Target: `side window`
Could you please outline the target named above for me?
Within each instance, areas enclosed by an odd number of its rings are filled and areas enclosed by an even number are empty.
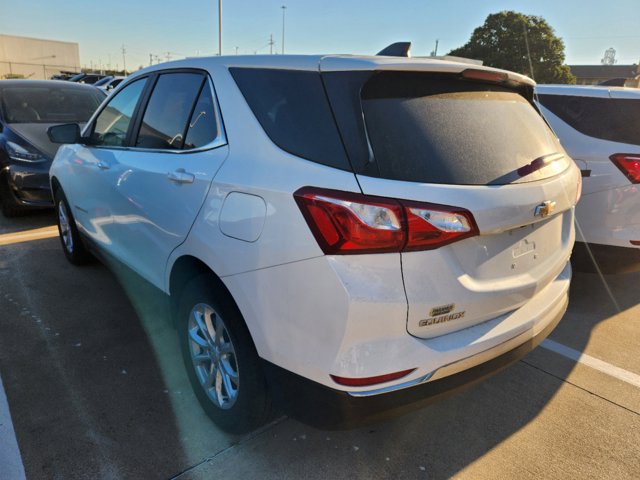
[[[230,68],[231,73],[242,94],[262,128],[272,141],[283,150],[306,159],[325,165],[346,170],[351,170],[324,88],[319,72],[287,70],[242,68]]]
[[[135,108],[147,81],[147,78],[143,78],[132,83],[119,92],[106,106],[98,116],[96,120],[92,138],[92,145],[115,146],[124,146],[125,144],[127,131]]]
[[[204,146],[212,142],[219,134],[220,129],[219,126],[210,85],[207,81],[203,87],[190,119],[184,144],[184,149],[192,149]]]
[[[185,132],[192,114],[192,110],[204,79],[203,75],[195,73],[167,73],[160,76],[150,97],[135,144],[136,147],[158,149],[181,149],[183,145]]]
[[[640,127],[640,100],[626,99],[617,99],[563,95],[539,95],[539,101],[553,113],[581,133],[597,138],[616,142],[640,145],[640,138],[638,134]]]

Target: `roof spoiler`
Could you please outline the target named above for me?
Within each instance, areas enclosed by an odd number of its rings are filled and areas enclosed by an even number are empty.
[[[406,57],[410,57],[411,42],[397,42],[388,46],[376,54],[376,56],[385,56]]]

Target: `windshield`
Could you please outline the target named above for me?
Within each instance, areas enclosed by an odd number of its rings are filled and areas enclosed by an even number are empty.
[[[1,89],[2,107],[2,113],[7,123],[82,123],[87,121],[102,101],[104,95],[96,90],[65,87],[37,87],[21,86],[19,87],[6,87]]]

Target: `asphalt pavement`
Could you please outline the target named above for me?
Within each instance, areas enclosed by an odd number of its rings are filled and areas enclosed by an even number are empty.
[[[0,219],[0,376],[10,412],[3,406],[0,387],[0,480],[19,478],[21,465],[28,479],[219,479],[412,479],[417,478],[640,479],[640,274],[608,275],[574,273],[569,310],[547,343],[516,364],[476,386],[422,410],[366,428],[347,431],[321,431],[281,415],[262,429],[245,436],[224,435],[202,412],[186,379],[175,333],[168,319],[166,299],[155,289],[126,268],[109,269],[97,262],[80,268],[68,264],[57,240],[46,227],[55,224],[52,212],[41,212],[17,219]],[[40,229],[36,235],[10,235]],[[13,438],[20,450],[11,448]]]

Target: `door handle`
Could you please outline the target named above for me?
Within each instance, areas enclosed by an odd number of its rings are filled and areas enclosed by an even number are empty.
[[[181,183],[179,184],[188,183],[190,184],[193,183],[195,179],[195,175],[191,173],[187,172],[182,168],[180,168],[172,172],[168,172],[167,175],[168,179],[176,183]]]
[[[97,165],[99,169],[104,170],[106,170],[110,168],[110,165],[101,161],[97,163]]]

